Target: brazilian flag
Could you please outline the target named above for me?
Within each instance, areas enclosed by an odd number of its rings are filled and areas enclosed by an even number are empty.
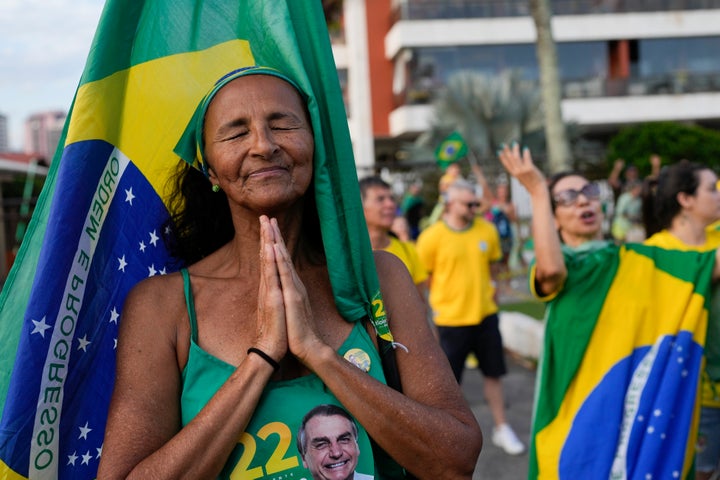
[[[548,299],[544,351],[539,370],[532,430],[529,471],[529,479],[687,479],[691,478],[698,414],[698,389],[709,318],[710,291],[715,252],[681,252],[643,245],[590,244],[585,248],[564,251],[568,274],[564,287],[554,298]]]
[[[456,132],[453,132],[441,142],[435,152],[436,161],[439,166],[444,169],[449,165],[459,160],[467,154],[468,148],[466,143],[460,133]]]
[[[16,261],[0,297],[0,479],[93,479],[101,456],[105,421],[113,384],[118,323],[128,289],[145,277],[170,273],[175,266],[164,245],[162,226],[168,217],[168,178],[181,160],[173,151],[201,99],[217,80],[230,71],[255,65],[273,68],[290,77],[306,94],[315,137],[314,184],[335,301],[342,315],[351,322],[370,315],[380,335],[391,342],[363,215],[346,116],[321,3],[317,0],[107,0],[50,172]]]

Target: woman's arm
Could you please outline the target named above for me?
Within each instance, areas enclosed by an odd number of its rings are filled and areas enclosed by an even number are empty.
[[[108,418],[98,479],[134,478],[147,479],[213,478],[218,475],[250,418],[259,397],[274,370],[262,358],[252,355],[248,356],[196,417],[185,427],[181,428],[180,406],[181,376],[177,350],[178,336],[178,317],[187,322],[181,280],[174,275],[172,281],[163,281],[170,277],[157,277],[140,284],[129,295],[123,310],[118,343],[116,380]]]
[[[135,287],[128,297],[124,306],[118,343],[116,381],[110,408],[98,479],[132,478],[143,479],[213,479],[219,474],[250,420],[263,391],[274,371],[270,363],[257,354],[246,355],[228,379],[188,425],[182,428],[180,407],[182,355],[177,345],[189,342],[190,332],[181,327],[189,324],[180,274],[151,278]],[[260,263],[261,267],[258,318],[253,345],[277,361],[285,355],[287,347],[283,301],[275,264],[272,233],[266,227],[262,232]]]
[[[530,194],[532,206],[532,230],[536,261],[535,268],[535,283],[539,294],[549,295],[558,291],[562,286],[567,276],[567,271],[551,206],[551,200],[545,177],[533,163],[529,149],[524,149],[521,154],[519,145],[515,144],[511,147],[505,146],[499,153],[499,157],[503,165],[510,175],[518,179]]]

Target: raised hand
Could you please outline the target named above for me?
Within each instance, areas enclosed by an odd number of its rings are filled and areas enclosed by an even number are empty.
[[[524,148],[521,153],[519,145],[514,141],[511,147],[506,145],[498,151],[498,156],[505,169],[523,185],[531,194],[539,188],[547,188],[546,179],[542,173],[533,162],[529,148]]]

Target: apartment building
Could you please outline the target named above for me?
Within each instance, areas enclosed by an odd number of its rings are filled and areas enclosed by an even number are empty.
[[[25,137],[24,142],[24,153],[38,156],[47,159],[50,163],[57,148],[64,126],[67,114],[61,111],[49,111],[33,114],[26,120],[24,132]]]
[[[432,115],[431,102],[450,76],[461,69],[493,74],[508,69],[517,69],[525,79],[538,80],[538,65],[535,52],[535,31],[527,0],[343,0],[344,38],[335,43],[336,62],[346,85],[350,127],[359,171],[373,169],[397,158],[401,143],[411,140],[428,128]],[[624,125],[656,121],[684,121],[715,127],[720,125],[720,0],[551,0],[553,12],[553,31],[556,42],[563,96],[562,110],[565,121],[577,122],[592,137],[607,138]]]

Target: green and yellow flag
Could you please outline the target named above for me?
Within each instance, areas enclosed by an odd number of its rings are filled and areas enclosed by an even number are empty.
[[[459,160],[467,154],[468,148],[466,143],[460,133],[456,132],[453,132],[441,142],[435,152],[436,161],[439,166],[444,169],[450,164]]]
[[[276,69],[289,77],[306,93],[315,136],[314,186],[335,300],[341,314],[350,322],[371,315],[381,336],[390,339],[361,204],[346,115],[320,0],[107,0],[48,178],[16,261],[0,297],[0,479],[93,479],[101,456],[105,420],[113,383],[118,322],[126,294],[139,279],[168,273],[174,266],[164,246],[162,226],[168,217],[166,180],[181,160],[173,151],[201,99],[218,79],[230,71],[256,64]]]
[[[529,479],[605,479],[690,478],[697,429],[698,389],[707,328],[714,253],[680,252],[642,245],[619,246],[603,243],[564,252],[569,277],[560,293],[548,302],[544,350],[539,370],[531,440]]]

